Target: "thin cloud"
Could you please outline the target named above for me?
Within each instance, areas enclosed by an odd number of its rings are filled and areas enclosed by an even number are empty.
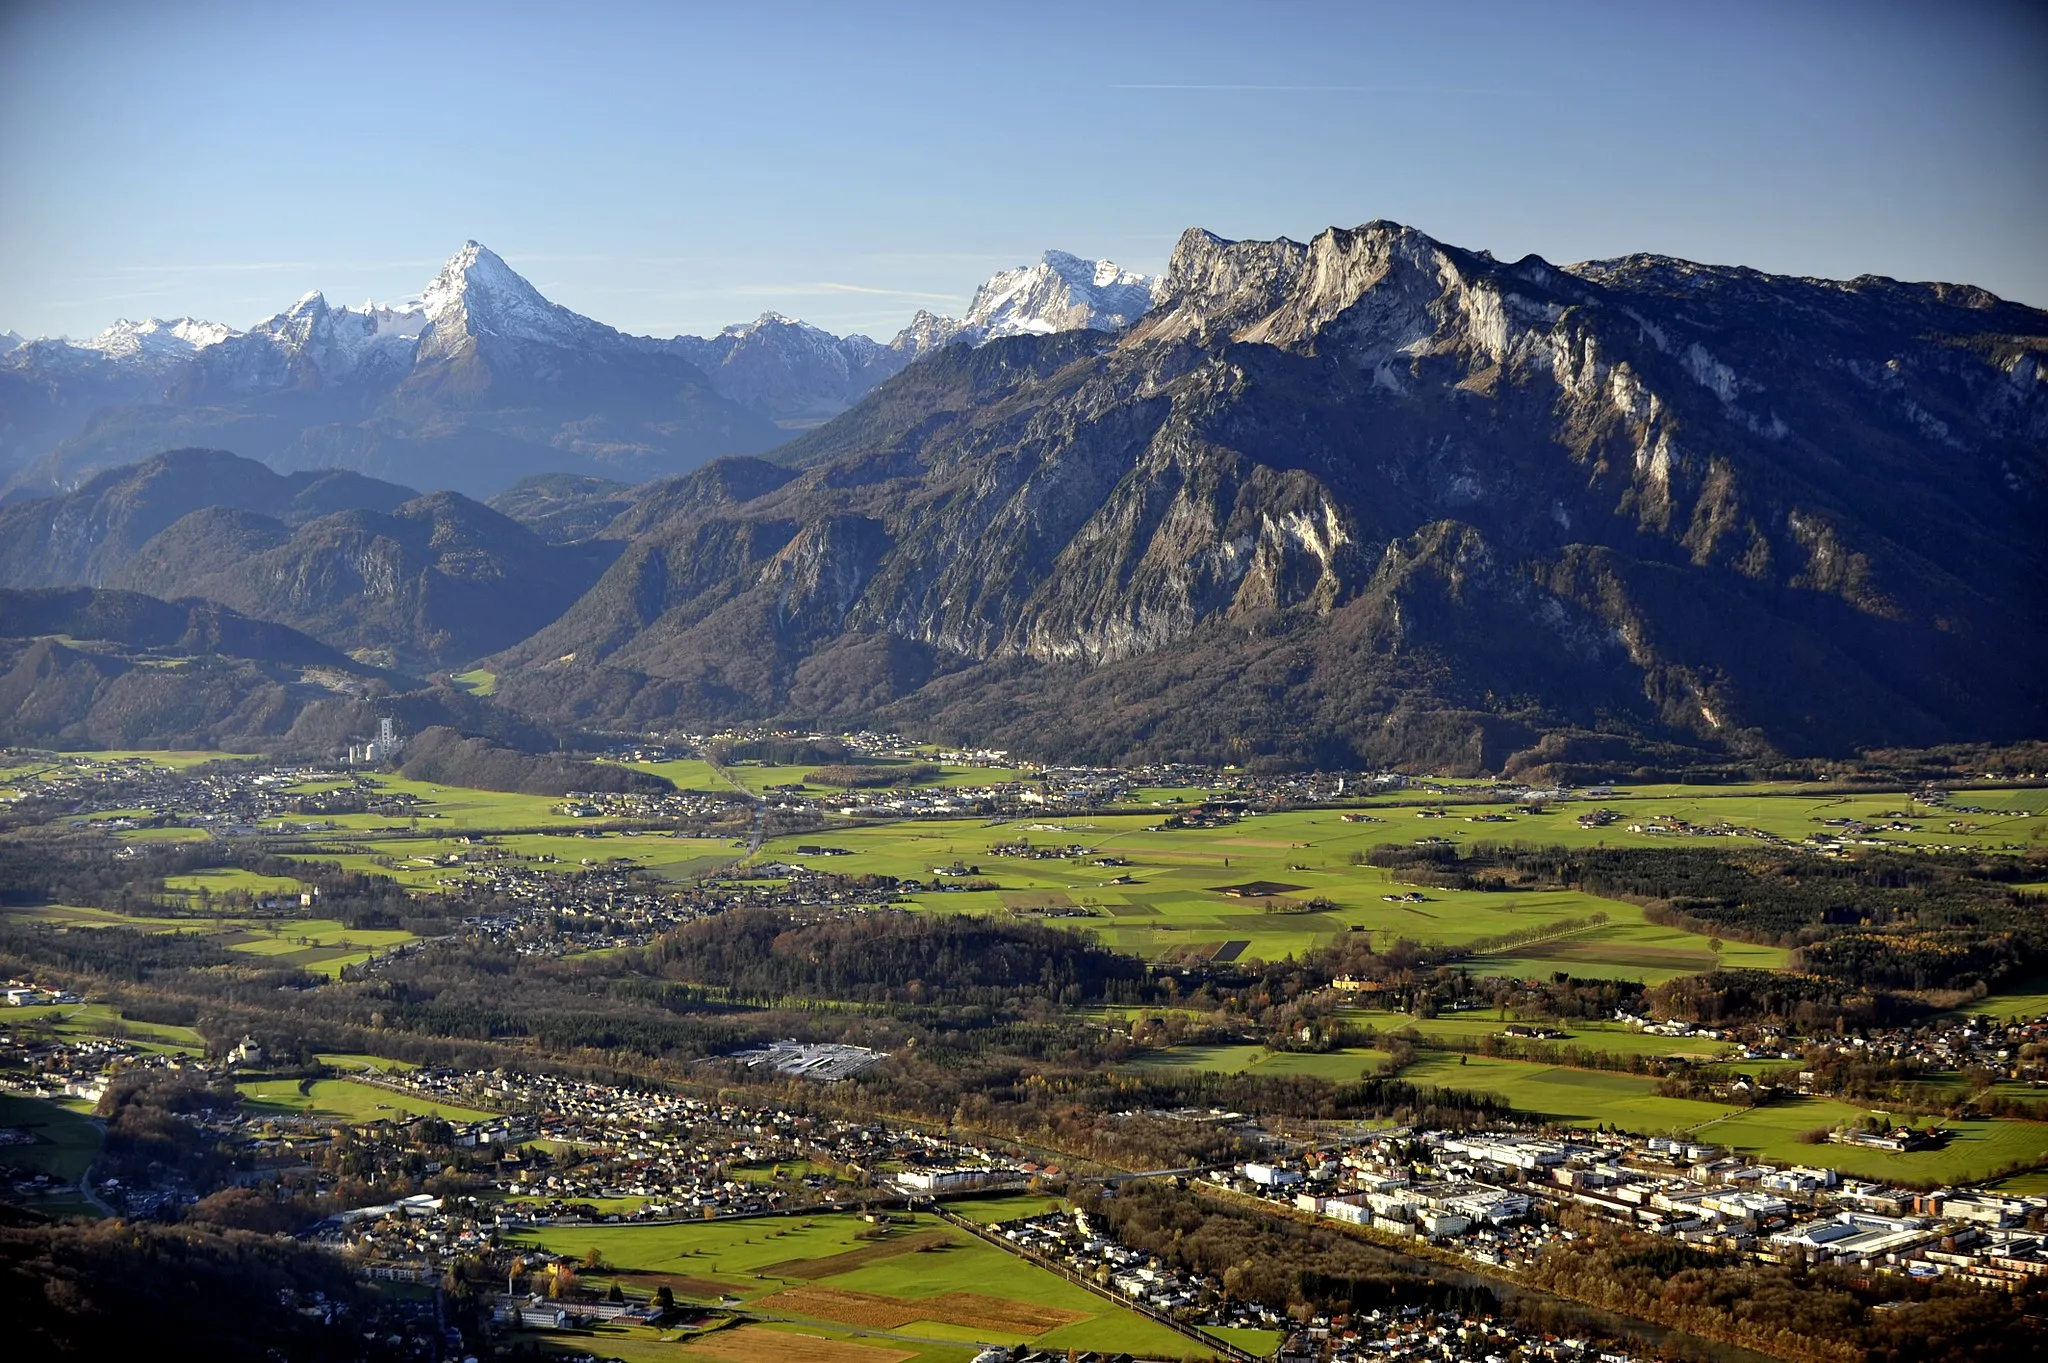
[[[171,275],[205,273],[251,273],[324,268],[315,262],[301,261],[221,263],[164,265],[123,265],[113,267],[118,274],[160,274]]]
[[[960,295],[945,293],[936,293],[884,288],[846,283],[826,281],[809,287],[824,293],[842,293],[918,299],[932,301],[954,301]]]
[[[1482,88],[1426,86],[1418,87],[1383,86],[1221,83],[1118,83],[1106,87],[1112,90],[1154,92],[1251,92],[1274,93],[1337,93],[1395,95],[1468,95],[1490,93]]]

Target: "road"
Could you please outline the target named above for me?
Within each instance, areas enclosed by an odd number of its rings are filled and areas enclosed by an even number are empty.
[[[753,818],[743,862],[750,861],[759,853],[765,835],[765,813],[767,806],[766,799],[747,788],[722,767],[707,757],[705,762],[712,770],[752,804]]]

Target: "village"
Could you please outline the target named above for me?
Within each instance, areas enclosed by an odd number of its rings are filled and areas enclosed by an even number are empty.
[[[196,1139],[233,1152],[222,1186],[255,1188],[310,1209],[301,1237],[346,1253],[372,1279],[432,1283],[457,1259],[504,1260],[509,1238],[542,1226],[645,1225],[933,1204],[1008,1188],[1085,1188],[1055,1166],[1002,1149],[882,1122],[823,1119],[800,1110],[538,1074],[395,1067],[280,1085],[251,1044],[212,1062],[103,1038],[60,1039],[16,1029],[0,1053],[9,1092],[96,1103],[124,1076],[152,1072],[244,1092],[243,1104],[187,1112]],[[1315,1220],[1388,1246],[1422,1247],[1511,1282],[1547,1250],[1610,1223],[1738,1259],[1848,1264],[1874,1272],[2004,1287],[2048,1273],[2048,1198],[1961,1187],[1919,1192],[1812,1166],[1769,1164],[1688,1139],[1502,1125],[1482,1131],[1390,1127],[1335,1140],[1267,1130],[1239,1119],[1270,1151],[1259,1160],[1169,1175],[1220,1202]],[[1088,1278],[1141,1308],[1193,1328],[1282,1328],[1311,1332],[1300,1353],[1329,1359],[1488,1356],[1512,1328],[1413,1308],[1291,1322],[1116,1244],[1080,1214],[1024,1217],[995,1231],[1019,1252]],[[102,1177],[85,1191],[126,1216],[174,1218],[218,1191],[176,1173],[153,1181]],[[859,1049],[788,1044],[731,1058],[818,1083],[821,1091],[885,1057]],[[28,1203],[61,1190],[46,1179],[16,1178],[12,1194]],[[1979,1035],[1924,1043],[2009,1046],[2014,1037]],[[1595,1357],[1553,1338],[1536,1357]],[[356,1100],[356,1116],[324,1109],[340,1086]],[[573,1308],[547,1302],[547,1321]],[[529,1272],[545,1260],[522,1250]]]

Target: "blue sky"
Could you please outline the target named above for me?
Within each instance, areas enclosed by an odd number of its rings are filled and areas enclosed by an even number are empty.
[[[957,311],[980,278],[1053,246],[1154,271],[1190,224],[1233,236],[1311,236],[1322,227],[1390,217],[1461,245],[1565,261],[1645,250],[1796,273],[1956,279],[2048,306],[2048,6],[1983,3],[1407,3],[745,4],[236,4],[0,3],[0,329],[86,335],[118,317],[194,315],[245,326],[316,287],[338,302],[415,293],[465,238],[482,239],[560,302],[637,333],[703,332],[772,308],[838,330],[890,335],[920,306]]]

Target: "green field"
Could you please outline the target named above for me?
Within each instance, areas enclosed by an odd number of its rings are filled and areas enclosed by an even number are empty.
[[[1587,1051],[1619,1056],[1722,1058],[1738,1050],[1733,1044],[1700,1037],[1677,1038],[1645,1033],[1617,1022],[1534,1023],[1567,1033],[1564,1042],[1515,1042],[1520,1046],[1538,1045],[1571,1046]],[[1422,1040],[1466,1045],[1488,1035],[1500,1036],[1511,1023],[1490,1012],[1457,1013],[1426,1020],[1406,1014],[1376,1010],[1345,1010],[1343,1019],[1355,1027],[1370,1026],[1385,1036],[1412,1029]]]
[[[967,1363],[978,1351],[974,1346],[937,1343],[890,1334],[770,1321],[725,1330],[679,1332],[613,1323],[588,1332],[534,1334],[546,1350],[543,1357],[620,1359],[623,1363],[733,1363],[734,1355],[761,1363],[942,1363]]]
[[[59,1036],[99,1036],[124,1040],[143,1050],[159,1053],[200,1053],[205,1046],[202,1037],[192,1028],[129,1019],[112,1005],[101,1003],[9,1008],[0,1013],[0,1025],[46,1025]]]
[[[403,929],[354,929],[334,919],[311,917],[256,917],[213,914],[184,917],[122,914],[107,910],[76,906],[46,906],[8,911],[28,920],[78,928],[119,927],[137,931],[159,933],[182,932],[217,938],[224,947],[270,964],[292,966],[335,977],[345,966],[361,963],[375,954],[419,939]]]
[[[1770,1161],[1827,1166],[1859,1177],[1915,1183],[1980,1181],[2002,1167],[2048,1161],[2048,1123],[2000,1119],[1970,1119],[1943,1123],[1958,1134],[1945,1149],[1899,1153],[1833,1144],[1812,1145],[1798,1141],[1799,1134],[1863,1119],[1872,1110],[1824,1098],[1803,1098],[1787,1103],[1745,1110],[1692,1131],[1694,1139],[1728,1146]]]
[[[847,1329],[829,1316],[805,1316],[800,1300],[762,1301],[790,1289],[815,1288],[912,1302],[958,1293],[1046,1307],[1082,1318],[1034,1334],[943,1320],[916,1320],[887,1329],[871,1328],[858,1332],[870,1340],[956,1340],[963,1344],[1028,1344],[1040,1349],[1124,1352],[1155,1359],[1202,1355],[1190,1341],[1015,1257],[926,1216],[896,1218],[889,1239],[900,1241],[930,1234],[936,1242],[929,1248],[894,1251],[887,1242],[861,1238],[874,1229],[852,1215],[821,1215],[810,1219],[776,1218],[650,1226],[543,1229],[519,1233],[514,1241],[581,1257],[595,1249],[617,1270],[620,1282],[654,1285],[654,1275],[671,1275],[698,1288],[697,1300],[721,1289],[762,1311],[804,1322],[804,1328]],[[855,1252],[868,1253],[839,1272],[829,1263],[801,1273],[768,1269]]]
[[[298,895],[304,887],[301,882],[291,878],[266,876],[238,868],[211,868],[190,874],[167,877],[164,884],[168,890],[196,897],[203,891],[212,897],[236,890],[257,897]]]
[[[100,1150],[100,1129],[83,1114],[58,1104],[0,1092],[0,1127],[34,1137],[33,1144],[8,1144],[0,1147],[0,1166],[44,1174],[68,1186],[66,1190],[36,1202],[37,1209],[59,1217],[74,1214],[98,1215],[98,1209],[77,1195],[76,1186]]]
[[[383,837],[367,844],[374,852],[293,853],[295,861],[335,864],[347,870],[391,878],[412,890],[433,891],[462,884],[504,866],[567,872],[617,861],[669,881],[685,881],[738,861],[742,852],[724,839],[685,837],[659,832],[625,832],[599,828],[586,821],[567,821],[558,831],[533,833],[464,833],[455,829],[419,836]]]
[[[906,770],[915,765],[937,766],[937,774],[903,784],[903,788],[978,787],[1017,782],[1026,779],[1024,772],[1008,769],[950,765],[922,758],[890,762],[853,759],[852,763],[879,776],[887,775],[893,766]],[[844,788],[819,784],[810,779],[822,766],[835,764],[776,765],[753,762],[733,762],[719,769],[728,780],[725,789],[735,784],[754,794],[763,794],[772,786],[805,786],[811,794],[826,797]],[[668,768],[686,764],[671,763],[646,765],[642,769],[668,774]],[[869,788],[877,790],[890,788],[878,786]]]
[[[1630,826],[1682,820],[1696,828],[1755,830],[1797,842],[1817,833],[1842,834],[1824,820],[1846,818],[1877,824],[1897,821],[1912,825],[1912,831],[1881,831],[1869,836],[1898,847],[2005,851],[2048,843],[2048,788],[1955,789],[1951,803],[1997,811],[1989,814],[1964,814],[1913,802],[1908,794],[1851,792],[1832,788],[1781,784],[1719,787],[1677,786],[1621,786],[1611,796],[1578,798],[1542,808],[1446,804],[1447,817],[1421,821],[1409,807],[1427,798],[1408,791],[1369,802],[1389,842],[1417,836],[1409,828],[1458,841],[1524,842],[1569,846],[1664,846],[1689,844],[1693,839],[1676,833],[1631,832]],[[1599,807],[1612,810],[1622,818],[1601,828],[1580,828],[1576,818]],[[1757,839],[1739,833],[1709,837],[1709,846],[1757,846]],[[1478,813],[1508,813],[1508,822],[1470,823]]]
[[[478,1122],[495,1114],[430,1100],[344,1079],[314,1081],[304,1093],[298,1080],[270,1080],[238,1084],[246,1109],[258,1113],[265,1111],[313,1116],[354,1123],[398,1119],[407,1115],[435,1116],[454,1123]]]
[[[0,1127],[21,1131],[35,1137],[34,1143],[0,1145],[0,1166],[12,1166],[37,1172],[74,1184],[90,1165],[99,1148],[102,1132],[89,1118],[55,1103],[11,1094],[0,1094]]]
[[[1451,946],[1606,915],[1600,926],[1468,962],[1475,973],[1571,974],[1660,980],[1729,963],[1774,968],[1786,960],[1781,950],[1732,944],[1716,956],[1707,938],[1649,924],[1638,906],[1565,890],[1505,894],[1428,889],[1424,904],[1388,902],[1387,896],[1409,890],[1388,871],[1351,862],[1377,845],[1412,835],[1391,810],[1384,824],[1347,823],[1334,812],[1312,811],[1259,817],[1213,830],[1158,830],[1159,813],[1018,821],[995,827],[967,821],[907,821],[771,840],[763,855],[802,862],[797,844],[821,842],[853,853],[817,864],[845,874],[877,873],[934,883],[934,868],[963,863],[1000,887],[992,891],[927,891],[912,897],[922,908],[1013,916],[1050,906],[1089,915],[1055,917],[1052,922],[1092,932],[1110,947],[1155,959],[1176,953],[1210,954],[1241,941],[1242,959],[1281,959],[1361,931],[1383,946],[1399,938]],[[1023,840],[1038,846],[1082,845],[1086,857],[1039,859],[993,856],[992,845]],[[1261,882],[1293,888],[1238,898],[1224,889]],[[1093,861],[1111,856],[1129,864],[1098,867]]]
[[[734,789],[733,783],[722,777],[717,769],[701,759],[678,759],[664,762],[633,762],[620,764],[637,770],[664,777],[680,790],[731,793]]]
[[[807,1177],[834,1178],[832,1170],[808,1160],[784,1160],[766,1164],[732,1164],[727,1167],[728,1176],[738,1181],[764,1184],[799,1181]]]
[[[320,1062],[336,1069],[385,1073],[403,1073],[419,1068],[415,1063],[364,1054],[344,1053],[323,1053],[314,1057]]]
[[[1970,1016],[1985,1015],[2001,1020],[2027,1020],[2048,1016],[2048,980],[2036,979],[2000,990],[1962,1008],[1959,1012]]]
[[[945,1207],[949,1212],[981,1225],[991,1225],[1034,1217],[1053,1211],[1064,1210],[1069,1204],[1064,1197],[1027,1193],[1013,1193],[990,1196],[946,1200]]]
[[[1400,1079],[1425,1087],[1439,1087],[1498,1095],[1521,1112],[1541,1115],[1563,1124],[1577,1126],[1609,1126],[1646,1135],[1686,1130],[1729,1114],[1735,1109],[1718,1103],[1658,1096],[1655,1079],[1608,1071],[1575,1069],[1487,1057],[1427,1053],[1400,1072]]]
[[[1385,1051],[1357,1048],[1324,1053],[1271,1051],[1262,1045],[1180,1046],[1147,1054],[1132,1065],[1139,1069],[1200,1070],[1227,1073],[1255,1073],[1267,1076],[1301,1076],[1325,1079],[1335,1083],[1353,1082],[1380,1069],[1390,1058]]]
[[[472,694],[482,697],[488,697],[494,694],[497,686],[498,678],[497,674],[481,668],[457,674],[453,674],[450,678],[456,685]]]

